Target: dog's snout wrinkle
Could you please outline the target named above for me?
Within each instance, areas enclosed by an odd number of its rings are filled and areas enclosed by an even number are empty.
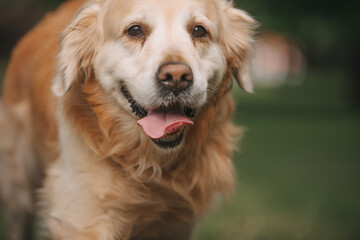
[[[158,71],[156,75],[156,77],[159,83],[166,89],[172,92],[176,95],[190,87],[193,83],[193,75],[192,71],[189,66],[183,63],[169,63],[161,66]]]

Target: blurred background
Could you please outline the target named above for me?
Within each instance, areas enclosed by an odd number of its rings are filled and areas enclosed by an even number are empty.
[[[234,157],[238,182],[236,192],[230,202],[217,205],[212,213],[200,223],[195,235],[196,240],[268,240],[310,239],[331,240],[360,239],[360,81],[359,50],[360,38],[358,10],[360,6],[360,1],[280,0],[240,0],[235,2],[236,6],[247,11],[261,23],[253,64],[253,77],[256,87],[255,94],[247,94],[234,87],[233,92],[237,107],[234,119],[238,125],[244,126],[245,132],[244,138],[239,144],[240,151]],[[3,78],[5,69],[11,50],[21,36],[35,24],[47,11],[55,9],[63,1],[59,0],[0,0],[0,83]],[[5,239],[5,225],[0,213],[0,239]]]

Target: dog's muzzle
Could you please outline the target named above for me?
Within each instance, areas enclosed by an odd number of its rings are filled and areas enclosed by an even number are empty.
[[[138,123],[143,129],[144,131],[155,144],[161,148],[166,149],[170,149],[180,145],[183,139],[185,127],[188,125],[193,125],[194,123],[188,118],[195,118],[196,110],[188,106],[182,107],[178,104],[174,104],[174,106],[170,108],[156,108],[148,111],[135,101],[131,94],[124,85],[123,87],[122,85],[121,90],[123,94],[129,103],[133,113],[139,118]]]

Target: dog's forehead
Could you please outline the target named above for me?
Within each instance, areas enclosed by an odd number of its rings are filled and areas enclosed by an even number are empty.
[[[218,16],[219,4],[219,0],[109,0],[107,6],[105,17],[111,17],[113,21],[118,22],[129,17],[137,18],[139,19],[150,20],[156,17],[160,16],[164,18],[166,22],[171,22],[175,18],[179,16],[190,17],[188,18],[198,15],[203,16],[212,21],[216,21]]]

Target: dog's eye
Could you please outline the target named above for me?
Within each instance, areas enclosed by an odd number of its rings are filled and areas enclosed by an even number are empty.
[[[127,34],[132,37],[140,37],[144,35],[144,33],[142,29],[139,25],[134,25],[136,26],[132,26],[127,30]]]
[[[196,38],[203,38],[208,36],[208,32],[206,30],[203,26],[196,26],[193,31],[193,37]]]

